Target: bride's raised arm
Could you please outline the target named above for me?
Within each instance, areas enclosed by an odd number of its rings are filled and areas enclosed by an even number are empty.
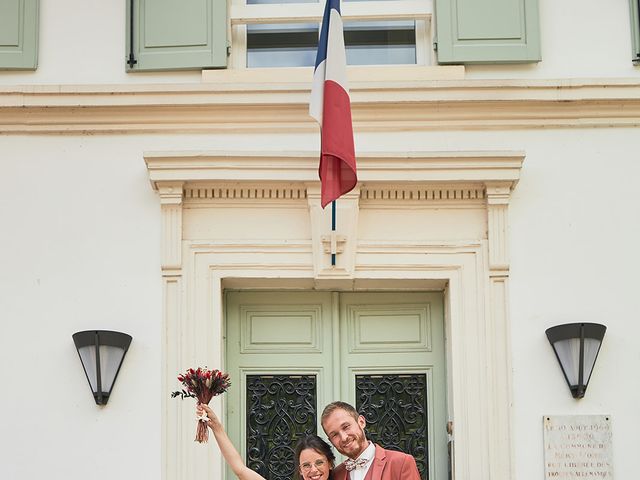
[[[198,404],[195,411],[200,418],[204,411],[208,418],[207,424],[214,434],[216,441],[224,458],[235,474],[241,480],[266,480],[262,476],[249,468],[245,465],[239,453],[231,442],[219,419],[208,405]]]

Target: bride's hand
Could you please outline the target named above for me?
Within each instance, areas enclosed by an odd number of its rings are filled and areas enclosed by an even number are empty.
[[[211,408],[207,405],[201,404],[196,404],[196,416],[201,419],[205,414],[207,418],[207,425],[213,430],[216,428],[221,426],[220,420],[218,418]]]

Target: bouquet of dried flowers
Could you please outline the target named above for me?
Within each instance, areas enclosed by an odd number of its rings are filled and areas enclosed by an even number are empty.
[[[172,399],[179,396],[183,399],[189,397],[196,398],[199,404],[208,404],[212,398],[225,392],[231,386],[229,375],[218,370],[209,370],[205,368],[191,368],[177,377],[186,389],[180,391],[176,391],[171,394]],[[198,423],[195,441],[202,443],[208,441],[207,417],[205,412],[202,417],[198,418]]]

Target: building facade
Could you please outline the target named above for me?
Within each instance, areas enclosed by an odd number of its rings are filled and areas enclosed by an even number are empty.
[[[179,371],[205,365],[230,371],[233,388],[212,402],[243,455],[269,478],[287,478],[287,456],[274,460],[281,438],[319,427],[318,412],[333,399],[347,400],[367,412],[372,435],[381,442],[395,430],[407,430],[397,446],[414,452],[424,478],[439,480],[539,479],[545,477],[544,416],[608,415],[612,426],[610,458],[616,478],[634,478],[633,444],[640,390],[633,381],[640,359],[634,342],[636,273],[640,268],[640,207],[634,190],[640,170],[634,151],[640,120],[640,73],[634,63],[639,50],[637,2],[615,2],[527,0],[453,1],[343,2],[359,184],[337,203],[337,231],[332,234],[330,212],[321,208],[317,171],[320,131],[307,112],[321,3],[135,1],[131,2],[2,0],[0,42],[0,166],[4,182],[0,199],[3,324],[0,345],[3,376],[1,478],[122,478],[231,478],[215,446],[194,444],[193,404],[170,398]],[[93,403],[70,335],[93,328],[123,331],[134,337],[107,406]],[[544,330],[572,321],[602,323],[608,328],[584,399],[573,400]],[[417,400],[420,413],[401,407]],[[388,388],[401,392],[389,401]]]

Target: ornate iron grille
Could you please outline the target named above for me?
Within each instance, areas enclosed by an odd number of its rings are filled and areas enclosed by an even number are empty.
[[[310,434],[316,434],[316,375],[277,375],[247,375],[247,433],[246,437],[247,447],[247,465],[268,480],[291,480],[294,472],[294,453],[293,448],[300,437]]]
[[[366,430],[368,438],[386,449],[401,451],[413,455],[415,459],[421,476],[423,480],[428,479],[427,418],[427,399],[426,374],[409,374],[403,375],[389,374],[387,375],[356,375],[356,409],[366,418],[367,424]]]

